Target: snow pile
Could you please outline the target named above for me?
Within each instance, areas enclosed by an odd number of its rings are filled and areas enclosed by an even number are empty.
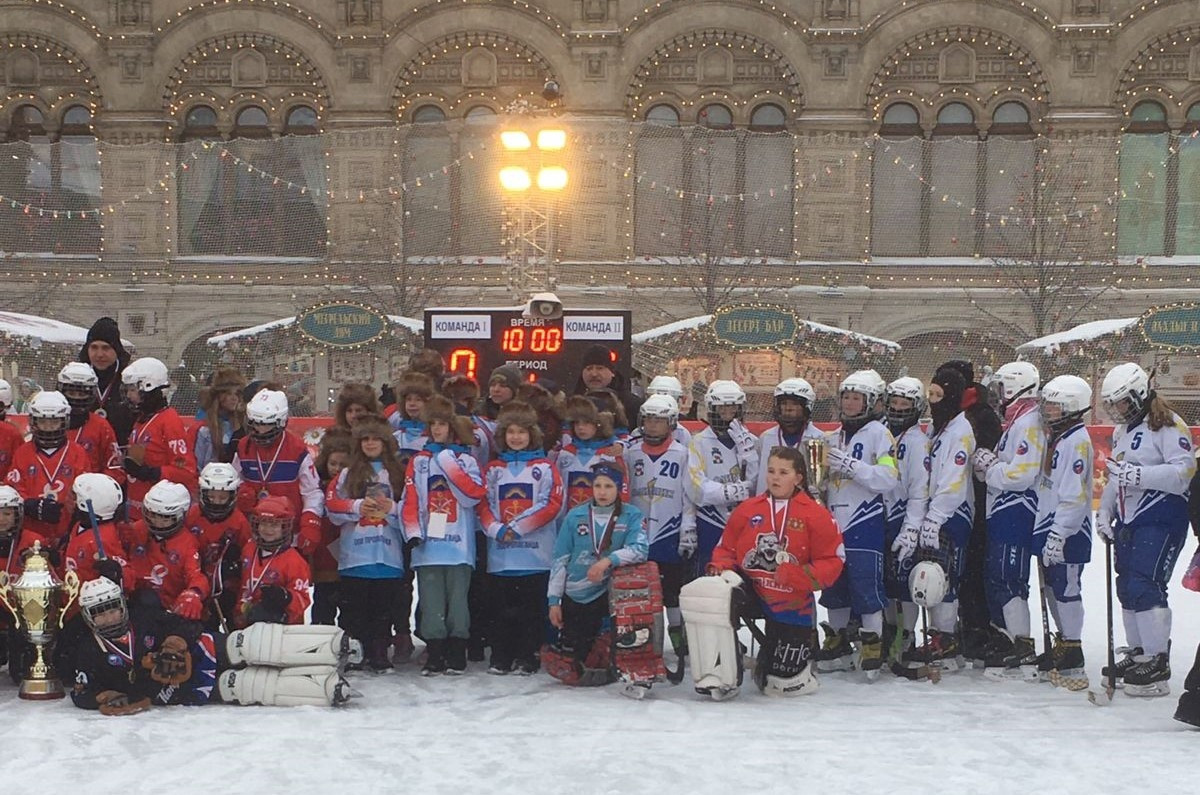
[[[902,347],[896,342],[808,320],[798,320],[799,324],[805,328],[806,333],[815,333],[829,335],[844,336],[864,346],[879,346],[890,351],[899,351]],[[635,344],[642,344],[654,341],[662,337],[688,330],[700,328],[708,324],[714,319],[715,315],[707,314],[683,319],[631,335],[631,341]]]
[[[1049,334],[1017,346],[1017,352],[1033,352],[1040,351],[1047,354],[1055,353],[1063,344],[1091,341],[1107,335],[1122,332],[1139,323],[1140,317],[1102,320],[1083,323],[1065,331]]]
[[[82,346],[86,341],[88,329],[56,320],[32,315],[6,311],[0,313],[0,331],[10,336],[24,337],[48,343],[75,345]],[[128,341],[122,340],[123,344],[130,346]]]

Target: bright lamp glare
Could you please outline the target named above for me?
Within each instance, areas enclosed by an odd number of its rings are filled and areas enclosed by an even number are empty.
[[[522,151],[530,149],[531,143],[529,136],[523,131],[519,130],[505,130],[500,133],[501,142],[505,149],[511,151]]]
[[[529,172],[523,168],[515,166],[510,166],[501,169],[499,173],[500,183],[503,189],[510,191],[525,191],[531,187],[531,180]]]
[[[556,151],[564,149],[566,145],[566,131],[559,129],[542,129],[537,134],[537,147],[541,150],[552,151]]]
[[[537,176],[537,184],[539,189],[547,191],[556,191],[564,189],[568,183],[568,174],[565,168],[555,166],[540,169]]]

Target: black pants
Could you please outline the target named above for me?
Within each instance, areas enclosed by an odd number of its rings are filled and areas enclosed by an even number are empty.
[[[411,618],[413,610],[414,584],[415,573],[411,565],[411,550],[406,546],[403,551],[405,574],[403,578],[399,580],[392,603],[391,614],[391,625],[396,635],[408,635],[411,631]]]
[[[375,641],[389,641],[391,636],[392,614],[390,608],[395,602],[402,580],[398,578],[375,579],[343,576],[340,582],[344,628],[354,638],[366,644]]]
[[[341,596],[340,586],[342,581],[321,582],[315,583],[313,589],[313,601],[311,611],[311,624],[332,625],[336,623]]]
[[[986,507],[986,485],[973,480],[975,491],[975,516],[966,551],[964,570],[960,577],[958,590],[960,629],[965,643],[971,650],[988,639],[990,619],[985,587],[985,563],[987,546]]]
[[[674,563],[657,563],[662,591],[664,608],[677,608],[679,604],[679,594],[688,577],[692,564],[688,560]]]
[[[490,644],[491,633],[490,629],[493,616],[492,576],[487,573],[487,537],[481,532],[476,533],[476,564],[472,574],[468,598],[468,606],[470,617],[470,627],[471,643],[481,649]]]
[[[588,603],[581,603],[564,596],[561,604],[563,615],[563,627],[560,633],[560,644],[564,651],[570,652],[581,663],[586,660],[609,615],[609,605],[607,595],[603,595]]]
[[[492,576],[492,587],[495,610],[491,643],[493,664],[510,665],[514,662],[532,662],[542,643],[547,615],[547,589],[549,576],[547,572],[522,576]]]

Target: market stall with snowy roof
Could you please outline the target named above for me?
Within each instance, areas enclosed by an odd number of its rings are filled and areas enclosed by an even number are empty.
[[[1137,317],[1100,320],[1081,324],[1061,332],[1052,333],[1017,346],[1018,355],[1037,364],[1044,382],[1056,375],[1068,373],[1082,375],[1094,386],[1095,406],[1099,406],[1099,392],[1104,376],[1110,368],[1122,362],[1133,361],[1154,373],[1154,387],[1158,393],[1171,400],[1189,425],[1200,423],[1200,304],[1182,303],[1154,307]],[[1106,416],[1097,416],[1095,421],[1108,421]]]
[[[632,335],[634,365],[647,381],[655,375],[668,374],[679,377],[685,392],[683,411],[687,412],[692,401],[701,399],[709,381],[729,378],[738,382],[748,394],[747,420],[770,420],[774,385],[786,378],[800,376],[811,382],[819,397],[813,419],[832,420],[837,386],[849,372],[873,367],[887,380],[898,374],[900,345],[892,341],[799,318],[790,308],[769,305],[745,304],[722,307],[714,313],[687,318]]]
[[[329,413],[342,385],[349,382],[368,383],[376,387],[392,382],[407,365],[411,354],[422,347],[422,321],[401,316],[384,314],[369,306],[345,301],[335,301],[311,307],[297,315],[210,337],[208,341],[217,364],[237,367],[250,378],[279,382],[286,389],[295,416]]]
[[[48,318],[27,314],[3,311],[0,315],[0,376],[9,381],[14,390],[14,412],[22,411],[25,400],[44,387],[53,385],[62,366],[69,362],[77,360],[87,337],[87,328]],[[133,346],[129,341],[122,340],[123,345],[132,352]]]

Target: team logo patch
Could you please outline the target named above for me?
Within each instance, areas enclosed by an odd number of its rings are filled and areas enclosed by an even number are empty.
[[[960,450],[956,453],[954,461],[956,465],[961,466],[965,465],[967,458],[965,451]]]
[[[180,555],[175,551],[173,550],[168,553],[168,561],[173,565],[177,565],[180,561]]]
[[[756,515],[750,518],[749,523],[751,527],[758,527],[763,523],[764,519],[761,515]]]
[[[1180,437],[1178,440],[1180,446],[1183,450],[1187,451],[1191,449],[1191,444],[1189,440],[1184,437]]]
[[[1084,463],[1082,459],[1077,459],[1073,465],[1073,471],[1077,474],[1082,474],[1084,470]]]
[[[542,472],[540,468],[536,467],[532,469],[531,474],[534,480],[540,480],[542,477]]]
[[[931,467],[932,460],[930,456],[926,456],[924,459],[924,468],[927,472],[931,472],[932,465]]]
[[[1027,453],[1029,448],[1027,442],[1023,441],[1019,443],[1019,444],[1016,450],[1016,455],[1023,455]]]
[[[589,531],[588,525],[585,523],[581,523],[577,525],[577,535],[584,536],[588,535]]]
[[[109,665],[115,667],[123,667],[122,660],[120,656],[114,653],[107,655],[106,660]]]

